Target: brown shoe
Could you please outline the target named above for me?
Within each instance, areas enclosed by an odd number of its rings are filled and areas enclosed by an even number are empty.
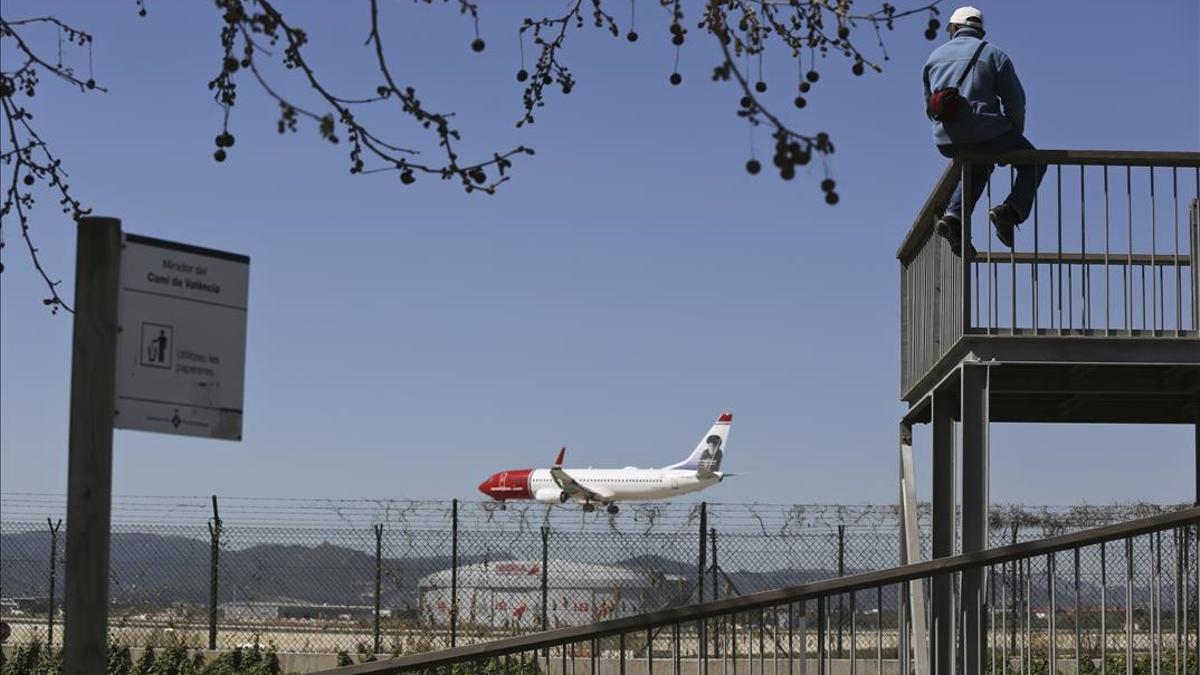
[[[1014,247],[1015,230],[1018,226],[1020,218],[1014,207],[1005,202],[991,209],[989,217],[996,230],[996,236],[1002,244],[1010,249]]]

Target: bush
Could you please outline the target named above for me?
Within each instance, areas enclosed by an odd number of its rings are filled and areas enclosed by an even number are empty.
[[[207,663],[201,650],[191,650],[179,643],[170,644],[157,650],[148,647],[135,664],[128,646],[113,642],[109,645],[106,675],[284,675],[275,648],[262,649],[257,646],[249,650],[236,649],[222,654]],[[16,648],[0,670],[0,675],[62,675],[62,650],[48,647],[37,641]]]

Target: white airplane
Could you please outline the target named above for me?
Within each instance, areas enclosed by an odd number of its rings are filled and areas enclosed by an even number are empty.
[[[699,491],[718,483],[726,476],[720,469],[732,422],[732,414],[727,412],[721,415],[688,457],[682,461],[660,469],[629,467],[621,469],[564,469],[562,465],[566,448],[561,449],[551,469],[519,469],[495,473],[477,487],[481,492],[496,501],[533,500],[543,503],[564,503],[572,500],[581,504],[585,512],[595,511],[596,504],[603,504],[611,515],[618,512],[617,501],[646,501],[671,498],[683,494]]]

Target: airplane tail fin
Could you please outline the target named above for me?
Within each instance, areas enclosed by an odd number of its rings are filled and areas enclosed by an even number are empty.
[[[732,421],[732,413],[726,412],[721,414],[690,455],[682,461],[665,468],[681,470],[693,470],[702,476],[710,476],[720,471],[721,465],[726,448]]]

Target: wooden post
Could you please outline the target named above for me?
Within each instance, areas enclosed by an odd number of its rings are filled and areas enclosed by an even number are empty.
[[[71,381],[64,594],[64,675],[103,675],[107,661],[107,618],[111,507],[113,421],[115,405],[117,314],[122,236],[118,218],[86,217],[78,221]]]

